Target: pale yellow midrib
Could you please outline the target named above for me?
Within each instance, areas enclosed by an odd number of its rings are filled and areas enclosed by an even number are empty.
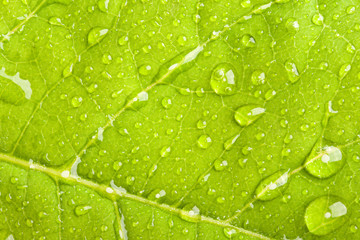
[[[71,175],[67,177],[62,176],[61,172],[55,169],[43,166],[37,163],[30,162],[4,153],[0,153],[0,162],[4,162],[19,166],[26,169],[35,171],[43,173],[48,175],[56,180],[60,180],[68,183],[79,184],[96,191],[101,193],[108,198],[112,200],[120,198],[123,198],[135,201],[146,205],[151,206],[164,211],[171,214],[175,214],[179,216],[185,216],[191,219],[192,218],[195,220],[188,212],[165,204],[161,204],[139,196],[117,190],[103,184],[99,184],[82,178],[77,176],[73,176]],[[197,221],[208,223],[224,228],[228,228],[235,229],[237,232],[260,239],[265,240],[271,240],[271,238],[265,236],[258,233],[254,232],[241,228],[235,226],[220,220],[218,220],[205,216],[200,215],[196,217]]]

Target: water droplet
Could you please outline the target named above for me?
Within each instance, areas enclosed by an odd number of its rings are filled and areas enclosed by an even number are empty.
[[[56,17],[52,17],[49,19],[49,23],[52,25],[56,25],[59,26],[63,25],[60,18]]]
[[[139,109],[145,106],[147,103],[149,99],[149,97],[148,93],[144,91],[138,92],[138,90],[135,90],[133,93],[128,96],[127,100],[127,104],[130,104],[133,109]],[[131,103],[128,102],[132,101],[131,102]]]
[[[247,34],[243,35],[243,36],[241,40],[242,44],[246,47],[255,47],[256,43],[256,42],[253,36],[249,35],[250,34]]]
[[[320,197],[311,202],[306,209],[304,218],[307,227],[312,234],[320,236],[326,235],[332,232],[344,224],[347,220],[349,215],[346,206],[343,202],[343,200],[338,197],[329,195],[331,196],[326,196]]]
[[[265,94],[265,99],[268,100],[272,99],[276,94],[276,91],[275,91],[271,89],[269,89]]]
[[[237,232],[235,229],[231,228],[224,228],[224,230],[223,230],[226,237],[230,239],[233,239],[233,236],[231,236],[237,233]]]
[[[288,171],[278,171],[261,181],[255,191],[255,194],[257,198],[264,201],[271,200],[281,195],[282,195],[283,191],[287,188],[289,176]]]
[[[72,98],[71,102],[72,106],[76,108],[80,107],[83,101],[82,97],[80,97],[76,96]]]
[[[244,0],[241,2],[241,6],[244,8],[248,8],[252,6],[251,1],[249,0]]]
[[[238,135],[236,135],[225,141],[224,146],[225,150],[230,150],[231,148],[234,144],[240,135],[239,133]]]
[[[152,69],[150,65],[143,65],[139,67],[139,73],[144,76],[149,75],[151,73],[151,69]]]
[[[92,29],[91,29],[88,35],[88,43],[89,45],[93,45],[98,43],[105,37],[108,32],[108,29],[105,29],[100,27],[96,27]]]
[[[298,32],[300,27],[298,22],[297,20],[293,18],[289,18],[286,22],[286,29],[287,27],[288,31],[291,31]]]
[[[221,159],[217,159],[216,161],[215,159],[214,166],[215,170],[218,171],[222,171],[227,167],[228,163],[226,160]]]
[[[227,63],[223,63],[218,65],[214,68],[214,69],[211,76],[210,84],[215,93],[219,94],[220,95],[231,95],[235,93],[236,89],[236,79],[237,77],[231,65]]]
[[[171,147],[169,146],[164,146],[160,151],[160,153],[161,157],[165,157],[169,156],[169,155],[171,151]]]
[[[339,72],[339,74],[340,78],[344,78],[351,69],[351,65],[347,63],[348,64],[343,64],[340,69]]]
[[[288,74],[289,78],[289,80],[293,83],[297,82],[299,78],[299,73],[297,68],[294,62],[290,61],[286,61],[285,64],[285,68]]]
[[[346,8],[346,13],[350,15],[350,14],[354,14],[356,10],[356,7],[353,5],[349,6]]]
[[[265,82],[265,73],[261,71],[257,70],[253,72],[251,78],[253,84],[256,85],[264,84]]]
[[[162,100],[162,102],[161,102],[163,107],[166,109],[168,109],[172,106],[172,102],[170,98],[166,97],[165,96]]]
[[[103,55],[102,58],[102,62],[107,65],[111,64],[112,60],[112,55],[111,57],[110,53],[107,53]]]
[[[199,120],[197,123],[197,128],[200,129],[205,129],[207,124],[208,123],[204,120]]]
[[[109,0],[99,0],[98,2],[98,6],[101,11],[104,12],[108,12],[108,10]]]
[[[80,206],[75,207],[75,213],[77,216],[81,216],[87,214],[92,207],[90,206],[82,205],[78,205]]]
[[[323,25],[324,18],[320,13],[316,13],[318,14],[313,15],[312,20],[312,22],[316,25],[320,26]]]
[[[345,159],[340,149],[330,144],[328,145],[323,143],[320,139],[314,146],[311,152],[307,158],[304,164],[307,171],[312,175],[319,178],[326,178],[331,176],[337,173],[343,166],[345,162]]]
[[[123,36],[119,38],[118,43],[120,46],[124,46],[128,41],[128,36]]]
[[[199,147],[203,149],[207,149],[211,144],[212,142],[212,138],[211,140],[210,136],[206,135],[202,135],[198,138],[197,142]]]
[[[181,46],[185,46],[185,45],[187,41],[187,40],[186,36],[179,36],[177,40],[178,44]]]
[[[262,116],[265,111],[265,109],[257,105],[254,105],[250,104],[252,105],[245,105],[237,109],[235,113],[234,117],[238,124],[243,127],[251,124],[255,121],[261,116]]]

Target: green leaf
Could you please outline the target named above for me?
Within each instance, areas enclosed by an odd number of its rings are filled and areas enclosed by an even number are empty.
[[[360,225],[360,161],[359,116],[360,90],[359,71],[360,3],[356,1],[274,0],[183,1],[171,0],[89,0],[2,0],[0,7],[0,239],[357,239]]]

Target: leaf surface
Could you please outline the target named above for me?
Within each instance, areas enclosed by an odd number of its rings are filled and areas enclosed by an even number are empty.
[[[0,239],[298,239],[356,239],[359,224],[359,117],[359,41],[360,21],[358,12],[359,2],[340,1],[286,0],[173,1],[69,0],[3,0],[0,5]]]

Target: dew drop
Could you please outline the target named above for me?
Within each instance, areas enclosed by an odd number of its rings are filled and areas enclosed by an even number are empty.
[[[216,161],[215,159],[214,166],[215,170],[218,171],[222,171],[228,166],[228,162],[225,160],[221,159],[217,159]]]
[[[289,176],[288,171],[278,171],[261,181],[255,191],[255,194],[257,198],[264,201],[271,200],[281,195],[282,195],[283,191],[287,188]]]
[[[101,11],[104,12],[108,12],[109,0],[99,0],[98,2],[98,6]]]
[[[204,120],[199,120],[197,123],[197,128],[200,129],[205,129],[207,125],[207,122]]]
[[[238,124],[243,127],[251,124],[255,121],[261,116],[262,116],[265,111],[265,109],[257,105],[251,105],[253,104],[249,105],[245,105],[237,109],[234,115],[234,117]]]
[[[253,72],[251,78],[253,84],[256,85],[260,85],[265,83],[265,73],[261,71],[257,70]]]
[[[348,63],[346,64],[345,64],[340,67],[339,74],[340,78],[344,78],[351,69],[351,65]]]
[[[311,152],[307,158],[304,164],[307,171],[312,175],[319,178],[326,178],[331,176],[337,173],[343,166],[345,162],[345,159],[340,149],[334,146],[330,145],[325,145],[320,139],[314,146]]]
[[[172,106],[172,102],[170,98],[166,97],[165,96],[162,100],[162,102],[161,102],[163,107],[166,109],[168,109]]]
[[[326,196],[320,197],[311,202],[306,209],[304,218],[307,227],[312,234],[320,236],[326,235],[332,232],[341,226],[347,221],[348,217],[348,211],[346,206],[343,202],[343,200],[338,197],[329,195],[331,196]]]
[[[124,46],[128,41],[128,37],[127,36],[123,36],[119,38],[118,43],[120,46]]]
[[[143,65],[139,67],[139,73],[144,76],[149,75],[151,73],[151,69],[152,69],[150,65]]]
[[[291,31],[298,32],[300,27],[298,22],[297,20],[293,18],[289,18],[286,22],[286,29],[287,27],[288,31]]]
[[[231,95],[235,93],[236,89],[236,79],[237,77],[233,68],[230,64],[226,63],[222,63],[222,64],[217,65],[214,69],[211,76],[210,84],[215,93],[221,95]]]
[[[80,205],[74,208],[76,209],[74,210],[76,215],[79,216],[81,216],[87,214],[92,207],[90,206],[82,205]]]
[[[226,150],[230,150],[231,148],[234,144],[240,135],[239,133],[238,135],[236,135],[230,138],[224,142],[224,149]]]
[[[76,96],[72,98],[71,102],[72,106],[76,108],[80,107],[83,101],[82,97],[80,97]]]
[[[108,29],[105,29],[100,27],[96,27],[92,29],[91,29],[88,34],[88,43],[89,45],[93,45],[98,43],[105,37],[108,32]]]
[[[249,35],[250,34],[247,34],[243,35],[243,36],[241,40],[242,44],[246,47],[255,47],[256,43],[256,42],[253,36]]]
[[[243,0],[240,4],[243,8],[248,8],[252,6],[250,5],[252,5],[250,0]]]
[[[169,156],[169,155],[171,151],[171,147],[169,146],[164,146],[160,151],[160,153],[161,157],[165,157]]]
[[[211,144],[212,142],[212,138],[211,140],[210,136],[206,135],[202,135],[198,138],[197,142],[199,147],[203,149],[207,149]]]
[[[290,82],[294,83],[298,81],[299,77],[299,73],[297,68],[294,62],[290,61],[286,61],[285,64],[285,68],[288,74]]]
[[[312,22],[316,25],[320,26],[323,25],[324,18],[320,13],[316,13],[318,14],[313,15],[312,20]]]

